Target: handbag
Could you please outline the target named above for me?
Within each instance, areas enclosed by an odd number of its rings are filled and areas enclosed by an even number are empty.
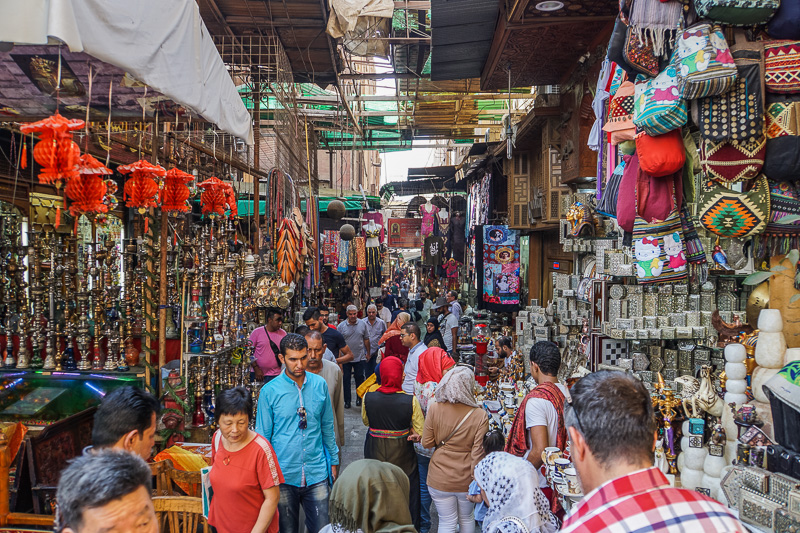
[[[605,216],[616,218],[616,211],[618,194],[627,160],[631,159],[627,155],[616,167],[608,179],[602,191],[602,195],[597,205],[596,211]]]
[[[621,180],[617,200],[616,210],[618,226],[626,232],[632,233],[635,216],[636,198],[636,191],[639,172],[639,166],[638,157],[635,153],[630,156],[625,157],[626,163]]]
[[[767,31],[772,38],[779,39],[800,39],[800,0],[781,0],[780,5],[772,18],[767,25]]]
[[[800,41],[772,41],[764,44],[764,55],[765,87],[768,92],[779,93],[795,93],[800,92]]]
[[[633,243],[637,281],[641,284],[655,284],[672,283],[686,279],[688,275],[684,241],[681,226],[681,222],[673,197],[672,208],[664,220],[653,219],[650,223],[639,215],[638,208],[633,230]]]
[[[650,135],[655,136],[664,134],[672,130],[682,127],[688,119],[686,101],[680,97],[677,82],[677,72],[675,64],[672,62],[655,78],[635,84],[634,116],[633,123]]]
[[[794,181],[800,179],[800,100],[792,100],[787,98],[773,97],[774,101],[767,106],[766,115],[767,128],[766,133],[766,150],[763,171],[770,179],[781,181]]]
[[[730,183],[756,178],[761,172],[765,161],[766,149],[766,136],[762,136],[740,141],[728,141],[716,142],[705,138],[701,144],[700,154],[702,169],[706,176],[719,182]]]
[[[698,218],[701,225],[707,230],[721,237],[731,238],[738,237],[747,237],[760,233],[764,230],[770,214],[770,206],[769,185],[766,177],[762,174],[755,182],[754,186],[749,192],[738,192],[720,185],[711,179],[707,179],[703,182],[698,195]]]
[[[691,264],[701,264],[707,262],[706,254],[702,243],[696,230],[693,218],[689,212],[686,204],[683,204],[680,213],[681,224],[684,240],[687,261]]]
[[[623,54],[626,61],[631,68],[640,73],[650,77],[656,77],[660,70],[659,59],[656,55],[653,48],[653,43],[646,38],[642,38],[640,34],[628,28]]]
[[[800,216],[800,186],[796,183],[769,181],[771,210],[770,219],[763,233],[754,237],[754,256],[759,258],[767,256],[784,255],[791,249],[800,248],[800,220],[792,222],[781,222],[781,219],[791,216]]]
[[[766,23],[773,15],[779,6],[781,0],[694,0],[694,4],[699,17],[734,26],[749,26]]]
[[[628,27],[618,16],[617,18],[609,42],[607,55],[609,59],[615,63],[626,72],[629,78],[636,75],[637,71],[628,64],[624,54],[624,51],[627,39]]]
[[[676,129],[662,135],[654,137],[643,132],[636,136],[636,148],[639,159],[640,169],[654,177],[661,177],[673,174],[682,168],[686,160],[686,153],[680,129]]]
[[[717,95],[727,92],[736,80],[738,71],[721,28],[707,23],[699,23],[683,31],[677,43],[677,70],[678,86],[681,96],[686,100]]]
[[[743,140],[757,138],[763,135],[763,101],[762,51],[757,49],[741,48],[732,50],[732,54],[738,70],[738,77],[730,90],[726,93],[698,100],[699,114],[698,124],[703,138],[718,141]]]
[[[633,83],[629,81],[625,81],[620,86],[610,101],[607,121],[602,128],[605,131],[610,133],[610,143],[615,145],[628,140],[633,140],[635,137],[635,127],[633,123],[634,93],[635,88]]]

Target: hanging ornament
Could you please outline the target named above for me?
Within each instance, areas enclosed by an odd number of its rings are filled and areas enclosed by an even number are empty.
[[[162,167],[157,165],[153,165],[142,159],[131,164],[118,167],[118,171],[123,174],[132,174],[125,183],[124,188],[124,199],[126,199],[126,206],[130,208],[137,208],[140,214],[144,214],[147,208],[157,206],[159,188],[154,178],[165,176],[166,170]]]
[[[113,173],[95,158],[89,154],[84,154],[79,160],[77,175],[68,180],[65,189],[65,193],[72,202],[69,209],[70,213],[75,216],[108,212],[108,206],[103,203],[107,188],[104,176]]]
[[[115,195],[118,190],[118,185],[114,180],[109,178],[105,180],[106,188],[106,193],[102,202],[106,205],[108,213],[116,209],[118,204],[118,201]]]
[[[63,118],[58,112],[43,120],[21,126],[20,131],[25,134],[32,133],[40,133],[40,140],[33,148],[33,158],[42,168],[38,176],[40,184],[54,184],[59,188],[62,182],[68,181],[77,175],[77,165],[79,164],[80,152],[78,145],[73,141],[71,131],[82,128],[85,124],[83,120]]]
[[[215,177],[211,177],[197,185],[204,190],[201,194],[201,212],[204,214],[224,216],[227,209],[230,209],[233,217],[236,210],[236,202],[232,187]]]
[[[175,168],[168,170],[164,181],[164,185],[160,193],[161,210],[169,213],[178,212],[188,212],[191,208],[187,202],[191,194],[190,190],[187,184],[194,180],[194,176]]]

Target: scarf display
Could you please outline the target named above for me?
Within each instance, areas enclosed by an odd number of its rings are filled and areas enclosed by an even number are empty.
[[[683,12],[683,3],[676,1],[664,2],[660,0],[636,0],[631,10],[629,32],[633,32],[639,42],[652,45],[655,56],[660,57],[666,56],[675,40],[681,23]]]
[[[399,335],[401,332],[401,327],[410,320],[410,315],[404,312],[399,314],[396,318],[381,337],[379,340],[379,344],[383,344],[390,338]]]
[[[335,532],[394,533],[415,533],[409,507],[409,481],[402,469],[389,463],[370,459],[362,459],[350,464],[341,474],[332,488],[329,504],[329,515],[332,528]]]
[[[435,401],[442,403],[460,403],[472,407],[479,407],[475,399],[474,390],[475,380],[473,371],[467,367],[463,366],[456,366],[441,379],[435,393]]]
[[[339,246],[340,238],[338,232],[339,231],[325,230],[324,233],[323,256],[324,264],[328,265],[332,265],[335,270],[338,267],[339,251]]]
[[[419,357],[418,364],[418,371],[416,379],[418,383],[436,382],[437,383],[441,381],[444,375],[445,370],[455,366],[455,362],[447,353],[443,348],[431,347],[422,352]]]
[[[338,258],[337,267],[336,267],[339,272],[347,272],[349,267],[350,249],[351,241],[340,240],[338,247]]]
[[[516,230],[512,230],[504,225],[485,225],[481,231],[483,252],[482,256],[482,265],[478,265],[478,272],[484,271],[480,281],[479,291],[481,298],[482,307],[498,312],[513,310],[520,304],[520,257],[519,234]]]
[[[475,468],[474,475],[476,482],[486,494],[489,501],[488,511],[484,519],[482,531],[486,533],[548,533],[557,531],[559,527],[557,520],[550,511],[547,499],[539,488],[538,474],[532,464],[528,461],[504,452],[494,452],[485,457]]]
[[[364,237],[359,236],[354,238],[355,251],[356,259],[356,270],[363,271],[367,270],[366,242],[366,240]]]
[[[404,379],[404,364],[398,357],[387,357],[381,361],[381,387],[377,389],[380,393],[393,394],[402,391],[402,387]]]

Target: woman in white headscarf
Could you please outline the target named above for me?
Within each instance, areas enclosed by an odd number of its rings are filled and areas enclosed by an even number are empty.
[[[538,472],[530,462],[505,452],[497,452],[487,455],[475,468],[474,477],[481,489],[484,500],[488,505],[488,511],[484,519],[482,531],[486,533],[549,533],[557,531],[559,527],[558,520],[551,512],[549,502],[538,486]]]
[[[430,462],[427,479],[428,490],[439,514],[439,533],[453,533],[460,527],[460,533],[474,533],[473,505],[467,498],[473,470],[484,455],[482,443],[488,428],[488,415],[476,402],[474,394],[475,379],[472,370],[464,366],[456,366],[443,376],[435,392],[435,402],[429,404],[421,443],[424,448],[436,448]]]

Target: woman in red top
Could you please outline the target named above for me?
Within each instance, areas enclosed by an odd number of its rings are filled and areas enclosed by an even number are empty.
[[[400,336],[402,326],[410,320],[410,315],[402,311],[396,318],[378,342],[385,345],[385,351],[383,357],[394,356],[400,358],[404,364],[408,357],[409,351],[408,347],[403,346]]]
[[[279,527],[277,505],[280,498],[279,486],[284,479],[274,452],[269,442],[248,427],[253,408],[249,393],[243,386],[224,391],[218,396],[215,409],[219,427],[212,440],[212,453],[213,465],[209,478],[213,492],[209,513],[209,522],[220,533],[278,533]]]

